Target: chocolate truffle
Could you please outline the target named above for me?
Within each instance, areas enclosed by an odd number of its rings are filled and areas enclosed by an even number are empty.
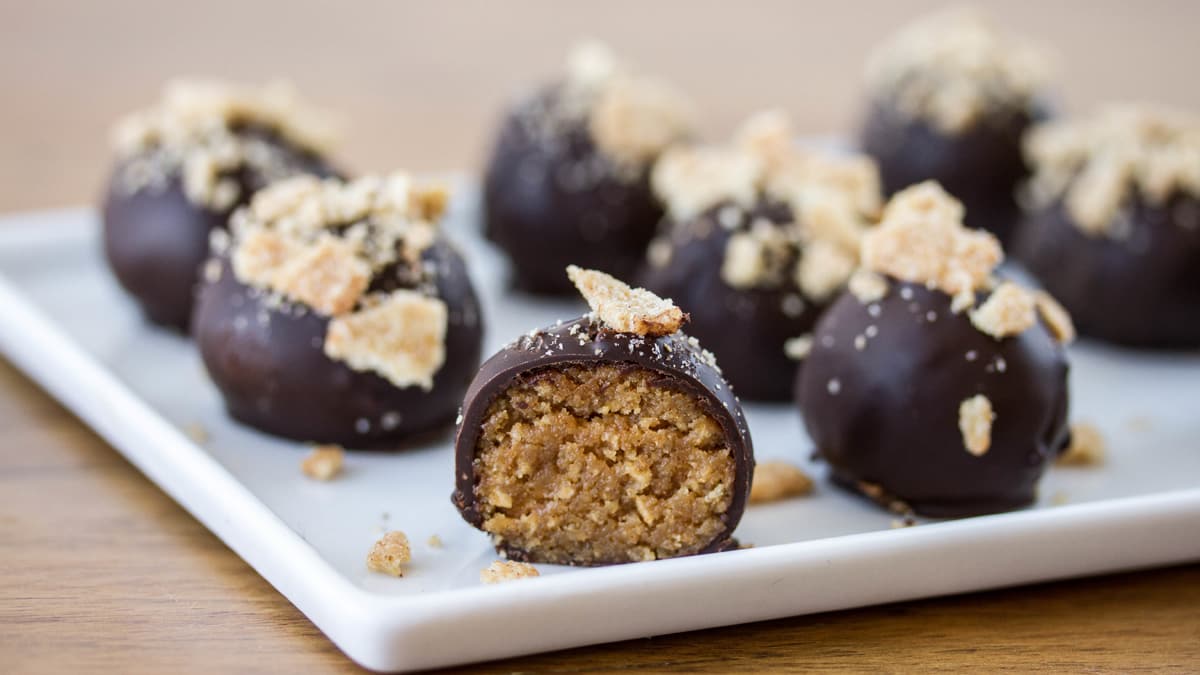
[[[317,114],[301,107],[290,87],[280,84],[256,88],[214,82],[180,81],[167,84],[162,100],[154,107],[130,115],[119,123],[113,135],[117,159],[103,203],[104,250],[119,283],[135,298],[150,321],[186,332],[198,273],[208,254],[209,232],[224,228],[232,210],[248,201],[252,193],[272,181],[301,173],[329,175],[334,172],[322,157],[330,144],[329,125]]]
[[[784,352],[788,339],[811,332],[817,318],[855,270],[861,236],[881,206],[878,175],[872,161],[860,155],[830,155],[797,147],[787,118],[777,112],[767,112],[748,120],[730,147],[673,147],[656,165],[651,183],[669,210],[659,237],[651,244],[642,283],[653,292],[671,298],[690,314],[689,332],[719,357],[724,373],[742,397],[754,400],[790,401],[798,363]]]
[[[1036,171],[1026,191],[1028,215],[1018,237],[1015,254],[1069,308],[1082,334],[1126,345],[1151,348],[1192,348],[1200,346],[1200,117],[1177,110],[1146,105],[1111,106],[1092,117],[1037,126],[1027,138],[1026,152]]]
[[[751,440],[741,407],[710,354],[678,329],[686,317],[677,307],[642,289],[632,289],[604,273],[571,267],[569,273],[593,309],[589,315],[523,335],[485,362],[466,394],[456,438],[456,488],[452,500],[469,523],[490,535],[498,550],[514,560],[577,565],[600,565],[650,560],[719,551],[737,547],[731,536],[746,506],[754,464]]]
[[[442,237],[435,225],[446,204],[445,191],[414,186],[405,174],[363,178],[351,182],[302,176],[282,181],[256,193],[249,205],[233,213],[228,234],[218,230],[213,241],[214,258],[205,264],[192,329],[207,370],[223,396],[231,417],[268,433],[304,441],[360,447],[394,447],[418,434],[451,424],[463,393],[479,363],[482,328],[478,303],[461,257]]]
[[[846,291],[819,321],[797,385],[797,399],[819,456],[830,464],[832,480],[894,509],[936,517],[966,516],[1020,508],[1033,502],[1040,475],[1067,445],[1068,367],[1064,345],[1074,335],[1068,315],[1049,295],[992,277],[1004,254],[992,234],[964,229],[962,206],[931,182],[900,192],[886,207],[881,224],[864,237],[861,269]]]
[[[992,231],[1005,242],[1019,218],[1014,192],[1027,172],[1021,156],[1021,137],[1031,122],[1045,116],[1043,92],[1047,79],[1046,59],[1032,47],[999,32],[984,16],[974,10],[952,10],[924,18],[903,29],[873,54],[867,67],[868,111],[860,136],[863,150],[878,160],[885,192],[889,194],[924,180],[936,180],[965,204],[967,225]]]
[[[538,294],[566,294],[573,291],[561,271],[571,262],[629,278],[635,271],[663,213],[650,190],[648,177],[652,163],[667,146],[688,134],[690,113],[686,103],[668,86],[628,71],[602,46],[588,43],[572,53],[566,76],[518,104],[506,117],[485,172],[483,202],[486,236],[500,247],[512,261],[512,280],[519,289]]]

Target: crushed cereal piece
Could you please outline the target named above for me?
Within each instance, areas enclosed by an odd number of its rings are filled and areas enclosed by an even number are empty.
[[[763,503],[781,500],[791,497],[805,496],[812,492],[814,482],[801,469],[791,464],[780,461],[769,461],[758,464],[755,469],[749,499],[750,503]]]
[[[480,579],[483,584],[494,584],[540,576],[539,572],[534,566],[527,563],[512,561],[495,561],[480,572]]]
[[[344,451],[339,445],[315,445],[310,454],[304,458],[301,464],[302,472],[308,477],[322,481],[329,481],[341,473],[344,463]]]
[[[1077,422],[1071,426],[1070,444],[1059,457],[1056,463],[1062,466],[1091,466],[1103,464],[1106,453],[1106,445],[1103,435],[1097,427],[1088,423]]]
[[[989,399],[980,394],[964,400],[959,406],[959,427],[966,450],[976,456],[983,456],[991,447],[991,430],[996,417]]]
[[[1004,282],[994,290],[984,303],[970,314],[970,320],[978,330],[997,339],[1017,335],[1034,326],[1037,321],[1035,294],[1011,282]]]
[[[403,577],[403,566],[411,561],[411,552],[407,536],[402,531],[389,531],[375,543],[367,557],[367,566],[369,570],[380,573],[398,577]]]
[[[582,269],[571,264],[567,269],[567,273],[600,321],[615,331],[654,337],[675,333],[686,319],[681,310],[668,300],[663,299],[644,289],[631,287],[609,275],[599,271]]]

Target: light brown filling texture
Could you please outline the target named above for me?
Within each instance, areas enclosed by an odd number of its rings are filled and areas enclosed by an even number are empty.
[[[720,427],[693,396],[650,385],[659,375],[641,367],[604,366],[549,368],[511,386],[491,404],[484,419],[475,462],[477,503],[485,531],[543,563],[588,563],[642,561],[696,553],[725,529],[723,515],[730,506],[736,466]]]

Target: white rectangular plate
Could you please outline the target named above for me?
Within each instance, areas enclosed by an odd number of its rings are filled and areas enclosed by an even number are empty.
[[[1053,469],[1045,479],[1037,507],[1013,513],[892,529],[893,516],[820,482],[812,497],[749,508],[736,534],[755,547],[721,554],[595,569],[541,566],[542,578],[482,587],[478,572],[496,557],[485,536],[463,523],[449,501],[453,478],[449,437],[401,454],[349,453],[346,474],[329,484],[307,480],[298,469],[306,448],[259,434],[228,421],[189,341],[148,326],[113,281],[101,258],[96,217],[88,210],[20,214],[0,220],[0,349],[238,553],[358,663],[377,670],[411,670],[836,609],[1200,559],[1200,355],[1133,353],[1085,344],[1072,348],[1073,417],[1097,423],[1109,441],[1109,459],[1096,469]],[[502,262],[478,239],[470,186],[465,186],[446,227],[468,256],[489,320],[485,354],[526,330],[580,313],[579,304],[535,302],[505,293]],[[791,406],[749,406],[747,411],[759,459],[785,458],[823,477]],[[403,529],[413,543],[413,564],[404,578],[394,579],[367,572],[364,555],[384,529]],[[192,426],[208,432],[202,444],[183,431]],[[432,549],[425,541],[436,533],[445,547]]]

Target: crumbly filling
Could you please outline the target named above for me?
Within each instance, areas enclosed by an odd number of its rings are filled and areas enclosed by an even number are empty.
[[[1025,153],[1036,172],[1027,187],[1026,196],[1034,207],[1044,207],[1061,198],[1076,226],[1089,235],[1119,237],[1128,235],[1128,223],[1118,215],[1136,193],[1153,205],[1162,205],[1173,195],[1181,193],[1200,198],[1200,117],[1180,110],[1146,104],[1109,106],[1090,118],[1049,122],[1035,128],[1026,138]]]
[[[979,11],[956,9],[927,16],[905,27],[872,54],[867,67],[867,85],[876,98],[886,100],[903,114],[928,121],[944,133],[956,134],[968,129],[990,113],[1025,110],[1048,80],[1048,59],[1039,49],[1003,33]]]
[[[415,187],[406,175],[397,173],[385,177],[369,176],[346,182],[303,176],[285,180],[256,193],[249,206],[236,211],[231,220],[231,242],[214,244],[214,251],[229,253],[234,274],[240,281],[302,305],[330,318],[323,348],[328,357],[342,361],[355,370],[375,372],[399,387],[418,386],[431,389],[433,376],[444,363],[449,309],[436,294],[437,266],[425,263],[420,256],[437,238],[436,224],[447,201],[444,189]],[[382,281],[387,290],[372,290],[372,284]]]
[[[265,129],[300,148],[317,153],[328,150],[335,135],[328,117],[301,106],[292,88],[284,82],[258,87],[241,86],[222,82],[180,80],[168,84],[158,105],[129,115],[118,122],[112,135],[117,156],[126,163],[117,183],[129,193],[144,189],[161,189],[172,174],[180,174],[185,193],[192,202],[220,211],[230,208],[243,197],[240,184],[232,175],[247,166],[268,180],[279,180],[293,173],[276,146],[254,136],[236,133],[241,126]]]
[[[583,296],[598,319],[609,328],[615,331],[646,336],[659,336],[671,334],[680,329],[685,317],[682,311],[671,302],[641,288],[633,288],[605,273],[581,268],[572,265],[567,268],[568,276]]]
[[[760,462],[755,468],[749,502],[753,504],[771,502],[810,494],[813,489],[813,480],[798,467],[790,463],[779,461]]]
[[[496,584],[526,578],[537,577],[541,575],[534,566],[527,563],[512,561],[494,561],[486,568],[480,571],[480,579],[483,584]]]
[[[878,172],[873,162],[864,156],[829,155],[797,147],[789,120],[780,111],[766,111],[748,119],[728,146],[702,146],[672,149],[659,160],[652,175],[652,186],[667,207],[681,235],[699,237],[707,222],[697,216],[720,206],[715,216],[721,226],[732,231],[721,267],[722,279],[733,288],[775,287],[792,278],[810,299],[823,300],[842,287],[855,267],[862,236],[878,214],[881,200]],[[784,204],[791,212],[791,220],[782,224],[748,216],[751,209],[766,202]]]
[[[569,366],[541,370],[515,383],[493,401],[484,418],[475,456],[476,503],[483,520],[482,528],[500,542],[528,552],[543,562],[585,563],[639,561],[698,553],[726,528],[725,514],[732,502],[736,463],[719,424],[693,396],[654,384],[661,376],[642,368],[607,364],[593,367]]]
[[[971,454],[978,457],[987,453],[991,445],[991,434],[994,421],[996,417],[990,400],[981,393],[963,401],[959,407],[959,428],[962,436],[965,449]]]

